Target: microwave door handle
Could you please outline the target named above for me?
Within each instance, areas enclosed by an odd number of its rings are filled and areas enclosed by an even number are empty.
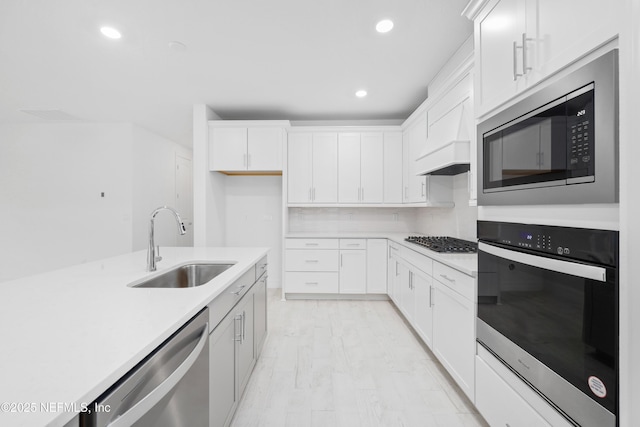
[[[505,259],[535,267],[583,278],[602,282],[606,282],[606,272],[605,268],[573,262],[532,255],[526,253],[509,250],[497,247],[479,241],[478,250]]]

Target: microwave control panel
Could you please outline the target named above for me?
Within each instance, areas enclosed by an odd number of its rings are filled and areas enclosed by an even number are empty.
[[[593,175],[594,161],[593,156],[594,134],[593,123],[594,103],[593,105],[594,89],[592,89],[587,92],[572,98],[569,94],[566,106],[568,142],[567,147],[568,151],[568,177],[588,176]]]

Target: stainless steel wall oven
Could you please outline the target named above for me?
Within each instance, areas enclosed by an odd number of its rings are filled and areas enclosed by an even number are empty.
[[[581,426],[615,427],[618,409],[618,232],[614,231],[483,221],[478,221],[478,306],[477,341],[493,354],[566,417]]]
[[[478,204],[483,205],[582,204],[591,203],[614,203],[618,201],[618,82],[617,50],[613,50],[544,88],[535,92],[513,106],[478,125]]]

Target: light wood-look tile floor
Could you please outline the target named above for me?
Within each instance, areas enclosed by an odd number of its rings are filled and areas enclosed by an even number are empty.
[[[488,426],[428,349],[422,346],[389,301],[332,301],[298,300],[280,301],[280,289],[270,289],[268,303],[268,337],[232,423],[232,427],[333,427],[396,427],[453,427]]]

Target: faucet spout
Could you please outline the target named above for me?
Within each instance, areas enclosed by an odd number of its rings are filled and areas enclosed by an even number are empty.
[[[162,257],[158,256],[156,252],[156,248],[154,238],[154,221],[156,216],[160,211],[167,210],[172,213],[177,223],[179,234],[183,236],[186,232],[185,226],[178,212],[173,208],[166,206],[161,206],[154,210],[150,215],[148,248],[147,257],[147,271],[151,272],[156,270],[156,263],[162,259]]]

